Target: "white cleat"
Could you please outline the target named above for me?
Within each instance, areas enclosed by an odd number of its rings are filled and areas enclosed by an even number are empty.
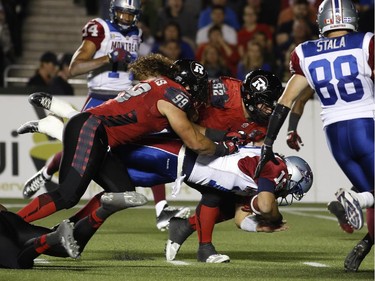
[[[175,258],[181,246],[181,245],[177,243],[170,240],[167,240],[166,246],[165,248],[165,252],[166,260],[169,261],[173,261]]]
[[[114,212],[128,208],[132,207],[136,207],[144,205],[148,202],[147,198],[142,194],[139,193],[135,191],[127,191],[129,192],[109,193],[105,193],[102,195],[100,200],[102,204],[103,208]]]
[[[358,200],[356,199],[354,194],[350,191],[340,188],[335,194],[337,199],[342,205],[344,207],[347,219],[349,223],[354,229],[359,230],[363,227],[363,212]]]
[[[63,246],[70,257],[75,259],[79,257],[80,253],[79,251],[79,247],[76,240],[74,240],[73,232],[74,230],[74,224],[70,222],[68,221],[70,220],[65,220],[61,222],[56,230],[60,237],[60,241],[62,246]]]
[[[212,254],[214,255],[209,256],[206,261],[206,263],[226,263],[230,262],[230,260],[229,256],[221,254]]]
[[[169,206],[164,207],[164,208],[156,219],[156,226],[159,230],[164,231],[168,229],[169,227],[169,223],[172,218],[180,218],[185,219],[189,217],[190,213],[190,209],[187,207],[178,208]]]

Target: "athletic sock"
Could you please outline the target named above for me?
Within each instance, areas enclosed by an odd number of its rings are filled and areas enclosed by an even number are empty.
[[[203,205],[199,204],[197,208],[196,215],[196,227],[198,235],[199,242],[202,243],[211,243],[213,230],[220,211],[218,207],[210,207]]]
[[[16,213],[21,217],[27,222],[31,222],[42,218],[50,215],[56,212],[56,206],[51,196],[45,193],[37,197],[33,200],[27,205]]]

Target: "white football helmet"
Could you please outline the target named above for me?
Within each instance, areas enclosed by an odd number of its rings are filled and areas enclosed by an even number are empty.
[[[301,158],[297,156],[289,156],[284,158],[287,167],[288,173],[288,179],[286,185],[280,192],[278,195],[281,198],[280,205],[290,205],[293,201],[293,199],[300,201],[303,197],[310,189],[312,185],[313,181],[313,174],[311,169],[307,162]],[[289,203],[287,199],[288,195],[292,195],[292,199]]]
[[[111,0],[110,7],[109,9],[111,22],[115,23],[120,29],[121,31],[125,31],[136,24],[137,21],[141,11],[141,5],[140,0]],[[127,24],[126,24],[118,19],[116,13],[119,12],[128,13],[134,15],[134,17],[133,21]]]
[[[356,8],[350,0],[324,0],[320,5],[318,10],[317,21],[319,29],[321,35],[329,31],[336,30],[350,30],[357,31],[358,27],[358,14]]]

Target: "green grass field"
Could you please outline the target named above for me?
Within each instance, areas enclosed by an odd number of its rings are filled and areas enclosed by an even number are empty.
[[[345,234],[339,227],[336,220],[327,212],[324,204],[296,204],[282,208],[284,216],[290,226],[288,231],[276,233],[248,233],[237,229],[232,220],[215,226],[213,242],[218,251],[230,256],[232,262],[225,264],[206,264],[196,262],[197,238],[195,233],[185,242],[177,256],[178,263],[166,263],[164,256],[164,245],[168,234],[157,230],[155,226],[155,212],[151,204],[147,208],[129,209],[118,213],[109,218],[94,236],[87,246],[80,259],[76,260],[51,257],[42,254],[32,270],[12,270],[0,269],[0,280],[8,281],[33,280],[42,281],[46,280],[63,281],[80,280],[84,281],[127,280],[253,280],[374,280],[374,248],[366,258],[357,273],[346,273],[343,268],[343,262],[347,254],[366,233],[366,227],[352,234]],[[34,223],[50,227],[74,213],[76,209],[61,212]],[[173,205],[183,205],[193,206],[194,202],[177,202]],[[16,200],[2,201],[6,204],[23,203]],[[20,208],[9,208],[14,212]]]

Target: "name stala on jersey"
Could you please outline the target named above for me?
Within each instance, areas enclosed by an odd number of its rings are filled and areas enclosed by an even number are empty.
[[[318,41],[317,44],[317,52],[333,49],[338,49],[346,46],[345,37],[340,37],[342,38],[338,38],[327,40]]]

